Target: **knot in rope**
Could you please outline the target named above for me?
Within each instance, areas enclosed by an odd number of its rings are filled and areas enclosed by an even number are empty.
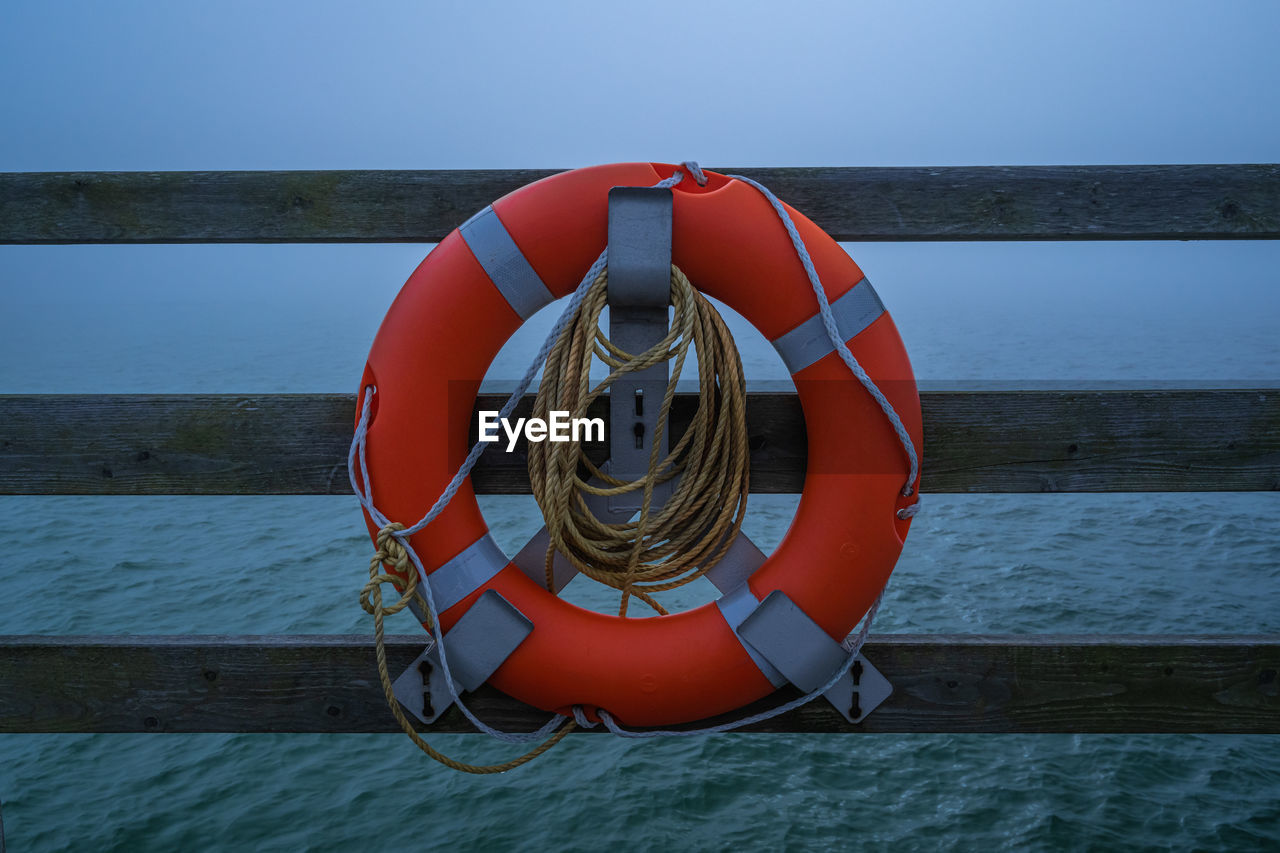
[[[427,612],[424,602],[418,590],[418,572],[412,564],[406,546],[395,534],[406,529],[404,524],[393,522],[386,525],[379,530],[376,537],[376,551],[369,564],[369,579],[360,592],[360,603],[365,612],[378,617],[398,613],[415,601],[423,612]],[[383,583],[390,583],[403,593],[397,602],[389,606],[383,606],[382,587]],[[388,564],[393,568],[390,573],[381,570]]]
[[[409,559],[408,553],[403,544],[396,538],[395,534],[405,529],[405,524],[394,522],[386,525],[378,531],[375,542],[376,548],[375,559],[382,563],[391,562],[398,573],[408,573]]]
[[[741,361],[732,337],[715,307],[695,289],[679,268],[672,264],[670,283],[674,316],[665,338],[639,355],[623,351],[606,337],[598,322],[607,301],[607,269],[599,272],[548,354],[533,414],[544,419],[552,407],[582,418],[590,405],[619,377],[670,359],[672,365],[652,440],[647,474],[635,480],[621,480],[597,467],[574,441],[530,443],[528,467],[533,491],[551,534],[546,556],[547,587],[551,590],[554,553],[561,552],[582,574],[621,591],[620,615],[626,615],[628,598],[636,596],[662,615],[667,612],[651,595],[686,584],[704,574],[722,558],[739,532],[748,497],[749,457],[745,421],[745,383]],[[699,391],[697,409],[685,431],[664,458],[658,455],[676,389],[691,348],[697,354]],[[586,496],[612,497],[630,492],[642,492],[639,518],[618,523],[604,522],[592,512]],[[659,509],[653,507],[654,486],[675,479],[671,495]],[[608,376],[592,388],[589,377],[593,356],[610,368]]]

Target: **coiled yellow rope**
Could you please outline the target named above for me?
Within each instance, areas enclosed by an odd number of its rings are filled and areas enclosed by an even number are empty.
[[[532,415],[546,420],[550,409],[564,410],[578,418],[618,377],[669,359],[673,363],[659,413],[646,475],[636,481],[621,481],[594,466],[576,442],[538,442],[529,444],[528,468],[533,492],[551,533],[546,558],[547,587],[552,590],[552,560],[558,550],[584,575],[622,591],[619,615],[626,615],[629,597],[636,596],[662,615],[667,613],[651,594],[690,583],[716,564],[731,545],[740,528],[748,497],[749,466],[743,369],[733,338],[716,309],[695,289],[681,270],[671,265],[671,300],[675,312],[668,334],[644,354],[623,352],[604,335],[599,320],[607,301],[607,270],[601,272],[590,286],[577,313],[549,352]],[[665,458],[659,458],[660,441],[691,345],[697,354],[699,388],[698,407],[689,426]],[[583,495],[615,495],[638,490],[644,492],[639,517],[633,521],[606,524],[592,513]],[[654,485],[679,476],[670,497],[655,514],[651,507]],[[592,389],[589,374],[593,356],[602,360],[612,372]],[[595,476],[606,484],[600,487],[589,482]]]

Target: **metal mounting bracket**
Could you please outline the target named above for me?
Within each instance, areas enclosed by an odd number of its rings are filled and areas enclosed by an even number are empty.
[[[545,554],[551,538],[545,524],[512,559],[513,564],[539,585],[545,587]],[[635,510],[611,508],[608,497],[584,493],[583,497],[592,514],[605,523],[615,523],[628,520]],[[553,593],[558,594],[577,574],[577,570],[562,553],[556,552],[553,559]],[[610,462],[606,460],[599,468],[605,474],[612,472]],[[605,486],[605,482],[594,476],[590,481],[593,485]]]
[[[455,684],[463,690],[472,691],[484,683],[533,630],[533,623],[496,591],[487,589],[445,635],[448,643],[450,668]],[[440,662],[438,642],[433,641],[393,683],[393,694],[403,707],[424,724],[430,724],[439,718],[453,702]]]
[[[847,659],[847,651],[821,628],[782,591],[776,590],[769,594],[737,628],[738,635],[755,649],[790,682],[803,691],[810,692],[822,686]],[[844,718],[852,723],[860,722],[892,694],[892,684],[859,653],[853,665],[824,695]]]
[[[723,594],[727,594],[746,583],[750,576],[767,561],[767,557],[745,534],[740,531],[720,561],[703,575]]]
[[[672,227],[672,194],[670,188],[614,187],[609,191],[608,240],[608,303],[610,311],[609,338],[628,353],[641,354],[662,340],[669,331],[670,280]],[[610,388],[610,457],[613,476],[628,480],[638,479],[646,473],[662,400],[668,381],[668,366],[665,361],[620,377]],[[611,509],[632,514],[641,508],[643,497],[639,491],[608,497]],[[654,487],[651,506],[655,509],[661,506],[671,495],[671,480]],[[659,459],[666,456],[669,445],[666,429],[659,443]]]

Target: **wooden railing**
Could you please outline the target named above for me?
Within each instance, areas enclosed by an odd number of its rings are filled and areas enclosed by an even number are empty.
[[[895,694],[861,724],[850,727],[824,703],[814,703],[756,728],[769,731],[1280,732],[1280,635],[1222,637],[878,636],[869,641],[867,654],[895,685]],[[924,492],[1280,491],[1280,389],[1264,387],[953,388],[923,392],[926,448]],[[389,731],[395,728],[376,684],[371,645],[366,637],[0,637],[0,732],[269,731]],[[1280,239],[1280,165],[745,169],[842,240]],[[325,494],[346,492],[345,458],[355,402],[350,395],[0,395],[0,494]],[[435,241],[495,197],[550,173],[544,170],[438,172],[0,173],[0,243],[359,242]],[[753,490],[794,493],[802,487],[805,450],[802,413],[791,394],[752,393],[748,410]],[[528,492],[523,455],[488,454],[473,476],[478,492]],[[542,717],[486,686],[472,700],[480,714],[510,728],[528,728]],[[405,667],[421,647],[422,637],[400,637],[390,644],[392,670]],[[442,731],[468,730],[454,709],[432,728]],[[673,431],[689,418],[686,400],[673,413]]]

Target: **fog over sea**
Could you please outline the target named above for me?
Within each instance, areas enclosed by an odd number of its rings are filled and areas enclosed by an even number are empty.
[[[1280,845],[1280,753],[1275,736],[1095,735],[739,735],[643,742],[574,735],[529,766],[496,778],[463,777],[428,761],[400,735],[0,735],[0,794],[10,850],[60,850],[741,849],[745,847],[899,849],[1258,849]],[[428,246],[6,247],[0,254],[6,301],[0,320],[0,393],[354,392],[378,321]],[[1260,243],[849,244],[897,322],[919,377],[927,383],[1275,383],[1280,377],[1276,329],[1280,246]],[[925,496],[876,624],[876,633],[1280,633],[1280,494],[1185,494]],[[357,599],[371,548],[354,497],[0,497],[0,634],[371,633]],[[540,524],[531,496],[489,496],[480,502],[500,544],[512,554]],[[766,551],[780,540],[794,511],[794,496],[752,495],[746,530]],[[518,376],[550,320],[546,311],[524,328],[496,360],[488,378],[498,387]],[[733,319],[750,381],[786,381],[774,351]],[[476,735],[432,738],[458,757],[495,760],[511,752]],[[574,600],[605,606],[605,598],[578,579]],[[693,587],[673,602],[703,600]]]

